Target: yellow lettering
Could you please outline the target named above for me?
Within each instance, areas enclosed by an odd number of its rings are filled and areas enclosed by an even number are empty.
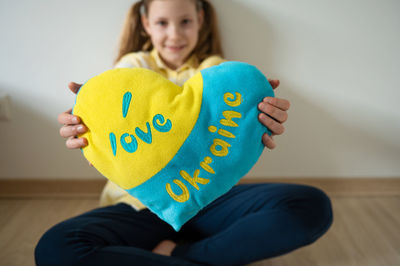
[[[235,135],[228,131],[223,129],[219,129],[218,132],[219,135],[230,138],[235,138]],[[217,130],[218,129],[214,126],[209,126],[208,130],[213,133],[215,133]]]
[[[176,195],[172,190],[171,186],[168,182],[166,185],[166,189],[168,193],[175,201],[183,203],[183,202],[187,201],[190,197],[190,196],[189,192],[186,186],[180,180],[176,179],[174,179],[173,182],[177,185],[179,186],[182,191],[182,192],[180,195]]]
[[[241,103],[242,97],[241,99],[241,94],[237,92],[235,92],[236,97],[231,93],[225,93],[224,96],[224,102],[228,105],[232,107],[236,107],[240,105]],[[229,99],[233,99],[233,101],[227,100]]]
[[[228,147],[232,146],[231,145],[225,141],[220,139],[214,139],[214,143],[211,145],[210,150],[211,151],[213,155],[217,156],[222,157],[227,155],[229,151],[228,152]],[[221,147],[221,150],[217,150],[216,147],[219,146]]]
[[[228,131],[223,129],[219,129],[218,131],[218,135],[219,134],[222,136],[230,138],[235,138],[235,135]]]
[[[203,159],[205,160],[201,162],[200,165],[203,169],[210,173],[215,174],[215,172],[212,167],[209,166],[210,163],[212,163],[212,159],[209,157],[207,156]]]
[[[240,118],[242,117],[241,113],[234,111],[225,111],[224,110],[223,115],[226,118],[220,120],[220,123],[225,126],[236,127],[239,125],[232,121],[232,118]]]
[[[198,190],[199,190],[197,183],[203,184],[207,184],[209,181],[209,179],[202,178],[198,176],[200,172],[200,170],[196,169],[192,178],[186,171],[182,170],[180,172],[181,176],[187,181],[194,187]]]
[[[209,132],[215,133],[217,130],[218,129],[214,126],[209,126],[208,128]]]

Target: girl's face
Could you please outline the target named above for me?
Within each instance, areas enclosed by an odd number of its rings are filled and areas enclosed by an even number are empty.
[[[175,69],[181,66],[189,56],[197,44],[199,31],[203,20],[203,11],[197,12],[195,1],[189,0],[154,0],[150,2],[147,16],[142,14],[142,22],[147,33],[150,37],[153,45],[159,53],[162,59],[168,67]]]

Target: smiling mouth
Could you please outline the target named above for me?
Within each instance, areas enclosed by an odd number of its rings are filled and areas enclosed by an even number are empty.
[[[171,51],[176,52],[182,51],[185,46],[186,45],[182,45],[180,46],[167,46],[165,47]]]

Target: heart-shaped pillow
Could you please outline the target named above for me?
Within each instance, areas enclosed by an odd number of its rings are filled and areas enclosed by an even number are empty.
[[[87,138],[89,145],[82,149],[84,155],[100,173],[138,199],[152,211],[178,231],[182,225],[208,204],[231,189],[252,167],[256,163],[264,148],[261,138],[264,133],[270,134],[269,130],[258,121],[259,112],[257,106],[266,96],[274,96],[273,90],[265,76],[254,66],[239,62],[227,62],[202,70],[187,81],[183,87],[178,86],[153,71],[140,68],[125,68],[109,70],[87,81],[79,91],[73,111],[88,127],[89,131],[81,136]]]

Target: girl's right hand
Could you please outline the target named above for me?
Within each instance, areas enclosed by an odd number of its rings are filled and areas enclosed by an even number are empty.
[[[83,133],[87,131],[87,127],[82,123],[80,117],[71,114],[72,110],[73,109],[69,109],[58,116],[58,122],[63,125],[60,129],[60,135],[65,138],[67,138],[66,143],[66,147],[70,149],[74,149],[81,148],[88,145],[87,138],[78,138],[77,135]],[[69,82],[68,86],[71,91],[76,94],[79,90],[82,85],[73,82]]]

